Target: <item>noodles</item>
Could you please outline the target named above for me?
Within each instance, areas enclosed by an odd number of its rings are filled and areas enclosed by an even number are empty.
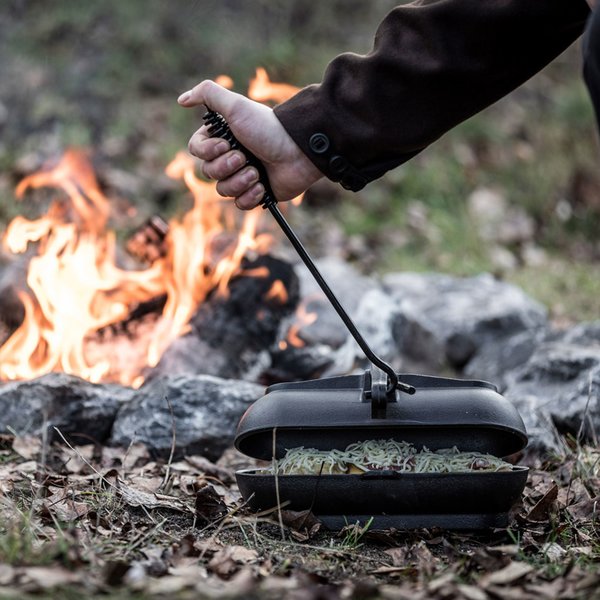
[[[456,447],[431,451],[424,447],[419,451],[409,443],[389,440],[370,440],[350,444],[344,451],[336,449],[325,451],[301,447],[287,450],[286,455],[270,469],[271,473],[277,472],[284,475],[333,474],[351,474],[369,471],[390,470],[406,473],[456,473],[478,471],[496,472],[512,470],[512,465],[492,455],[475,452],[462,452]]]

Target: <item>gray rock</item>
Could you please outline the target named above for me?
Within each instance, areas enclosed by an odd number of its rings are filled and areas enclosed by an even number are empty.
[[[297,347],[288,345],[282,349],[272,350],[270,366],[261,374],[261,381],[269,385],[273,383],[314,379],[321,377],[333,363],[335,359],[335,351],[329,346],[320,344]]]
[[[505,378],[510,371],[526,363],[541,342],[545,340],[549,333],[544,327],[520,332],[516,334],[502,337],[494,341],[490,341],[479,348],[475,355],[468,363],[462,373],[469,378],[486,380],[493,383],[502,390],[506,387]]]
[[[400,367],[399,353],[393,335],[393,325],[398,312],[398,303],[379,288],[375,288],[366,292],[361,299],[355,311],[353,320],[359,331],[373,352],[385,361],[391,363],[396,368]],[[348,332],[345,344],[336,351],[334,362],[326,372],[326,375],[332,375],[346,373],[353,370],[357,365],[361,367],[368,367],[370,363],[352,336]]]
[[[286,323],[286,327],[282,334],[284,338],[291,327],[297,328],[297,335],[309,346],[326,345],[332,348],[338,348],[346,342],[348,336],[348,332],[342,321],[325,296],[316,294],[306,297],[302,304],[301,310],[307,315],[316,316],[315,320],[309,319],[303,324],[303,317],[295,313]]]
[[[400,305],[394,324],[394,336],[401,352],[411,359],[422,361],[432,366],[448,365],[461,369],[485,343],[495,342],[500,338],[544,326],[547,320],[545,308],[515,286],[495,280],[491,275],[485,274],[469,278],[459,278],[440,274],[396,273],[385,276],[383,280],[384,287]]]
[[[299,331],[300,337],[309,345],[326,345],[334,349],[338,349],[348,342],[349,333],[339,316],[310,273],[304,265],[299,264],[296,269],[300,282],[300,288],[302,303],[307,312],[316,314],[317,318],[314,322],[301,327]],[[330,256],[316,261],[318,268],[343,307],[353,319],[357,318],[361,301],[366,293],[381,289],[381,285],[376,279],[361,274],[350,264],[342,259]]]
[[[351,314],[356,310],[363,295],[369,290],[382,287],[375,279],[361,274],[351,265],[342,259],[335,257],[328,257],[315,261],[318,268],[325,279],[346,310]],[[320,288],[308,270],[302,264],[295,269],[300,282],[300,294],[302,299],[314,295],[320,296],[322,293]]]
[[[212,460],[219,458],[223,451],[232,444],[238,420],[252,402],[264,393],[264,387],[242,381],[222,379],[207,375],[181,375],[163,377],[149,382],[137,391],[135,398],[120,409],[114,424],[110,442],[115,445],[126,446],[132,442],[143,442],[155,456],[169,457],[173,438],[172,431],[175,424],[176,456],[188,454],[201,454]]]
[[[79,444],[94,442],[103,442],[109,437],[112,425],[119,407],[130,400],[135,391],[118,385],[106,384],[93,384],[74,376],[60,373],[52,373],[30,381],[6,383],[0,387],[0,432],[5,433],[13,431],[20,435],[42,435],[45,428],[48,432],[50,441],[61,439],[54,428],[58,428],[64,436]]]
[[[580,432],[588,438],[600,435],[600,322],[579,325],[565,332],[552,334],[539,345],[526,363],[507,374],[505,395],[517,406],[524,420],[534,446],[546,449],[557,449],[553,427],[562,433],[569,433],[577,437]]]

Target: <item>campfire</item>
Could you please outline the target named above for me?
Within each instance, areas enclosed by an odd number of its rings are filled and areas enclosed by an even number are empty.
[[[128,245],[128,250],[139,258],[134,268],[123,268],[114,230],[109,229],[111,202],[101,189],[88,157],[82,150],[69,149],[54,166],[25,177],[16,188],[16,197],[26,202],[32,190],[44,188],[57,192],[45,214],[33,220],[18,216],[9,225],[2,240],[8,253],[31,255],[28,263],[26,285],[18,294],[24,309],[24,320],[0,348],[0,380],[31,379],[53,371],[73,374],[92,382],[114,382],[134,387],[141,386],[149,369],[155,366],[172,343],[190,330],[190,319],[209,298],[227,299],[233,279],[249,277],[268,281],[263,296],[265,302],[287,305],[290,294],[284,282],[272,275],[270,269],[256,260],[269,251],[273,238],[261,221],[262,210],[240,213],[229,200],[218,196],[215,183],[202,180],[195,174],[195,160],[181,151],[165,169],[169,177],[183,182],[193,197],[193,205],[186,214],[167,223],[156,217]],[[250,83],[248,96],[262,102],[280,102],[297,91],[292,85],[271,83],[265,69],[257,69],[256,76]],[[136,319],[135,334],[115,336],[118,326]],[[291,327],[288,341],[281,339],[281,344],[301,345],[296,329]],[[222,75],[218,80],[231,88],[234,82]],[[138,251],[146,245],[150,252]],[[149,232],[151,241],[142,239]]]

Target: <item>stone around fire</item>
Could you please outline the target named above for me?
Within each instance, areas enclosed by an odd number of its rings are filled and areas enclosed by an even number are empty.
[[[399,307],[394,326],[394,333],[401,353],[411,359],[440,367],[447,365],[461,370],[485,343],[495,343],[503,337],[544,327],[547,321],[546,309],[517,287],[497,280],[488,274],[467,278],[459,278],[441,274],[395,273],[383,277],[384,287],[398,303]]]
[[[249,405],[265,393],[262,386],[238,380],[229,380],[207,375],[181,375],[163,377],[152,380],[137,391],[133,400],[121,408],[115,421],[110,442],[118,446],[128,446],[132,441],[146,444],[154,456],[168,458],[173,441],[173,424],[175,428],[176,457],[188,454],[200,454],[212,460],[218,459],[225,450],[232,445],[238,421]]]
[[[49,441],[60,440],[57,429],[75,444],[102,443],[109,437],[115,416],[120,406],[130,400],[135,391],[118,385],[106,384],[93,384],[74,376],[61,373],[51,373],[30,381],[12,382],[0,385],[0,433],[10,433],[15,432],[19,435],[41,435],[47,429]]]
[[[550,332],[524,364],[507,373],[505,396],[517,406],[523,418],[530,437],[530,449],[562,450],[560,439],[555,432],[570,433],[575,439],[579,434],[588,441],[600,438],[600,321],[590,323],[582,323],[564,332]]]

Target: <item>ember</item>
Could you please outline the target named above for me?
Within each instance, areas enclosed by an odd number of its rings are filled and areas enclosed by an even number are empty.
[[[305,343],[300,334],[301,329],[310,325],[316,321],[318,316],[316,312],[312,312],[308,310],[307,305],[313,298],[306,298],[299,306],[295,315],[295,320],[289,328],[286,339],[279,342],[279,347],[282,351],[287,348],[288,344],[297,348],[303,347]]]

